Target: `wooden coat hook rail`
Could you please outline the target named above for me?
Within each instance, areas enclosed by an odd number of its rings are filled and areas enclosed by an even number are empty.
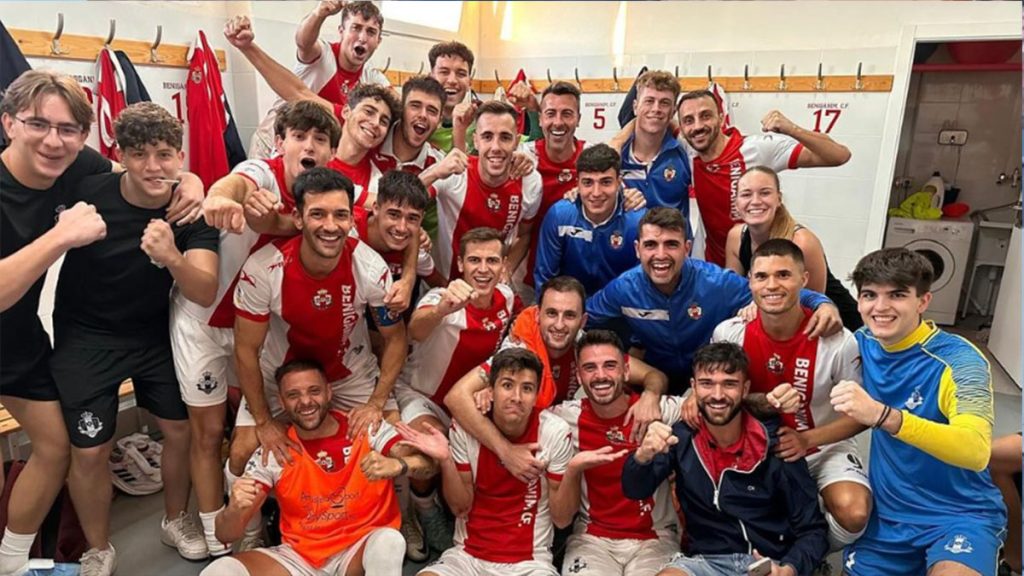
[[[109,22],[109,30],[105,36],[90,36],[64,33],[64,15],[59,13],[56,32],[12,28],[7,29],[26,57],[33,57],[90,61],[95,61],[101,49],[108,44],[112,49],[124,51],[136,66],[156,66],[180,68],[188,68],[188,45],[162,43],[162,26],[157,26],[154,40],[137,40],[115,37],[116,22],[113,18]],[[225,50],[215,49],[216,57],[221,71],[225,71],[227,67]]]

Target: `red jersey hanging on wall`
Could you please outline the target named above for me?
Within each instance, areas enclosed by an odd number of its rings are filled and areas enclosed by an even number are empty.
[[[228,173],[229,168],[224,138],[226,119],[223,103],[223,94],[215,58],[210,57],[213,53],[206,40],[205,33],[200,30],[189,55],[189,67],[186,85],[186,103],[189,134],[190,158],[187,158],[189,171],[198,175],[207,189],[217,180]]]
[[[114,132],[114,122],[126,106],[123,76],[116,58],[112,50],[105,47],[100,50],[96,65],[96,79],[95,99],[97,108],[96,112],[99,136],[99,152],[109,159],[117,161],[116,150],[116,140]]]

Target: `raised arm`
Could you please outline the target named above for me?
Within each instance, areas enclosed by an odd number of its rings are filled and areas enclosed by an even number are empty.
[[[341,0],[329,0],[319,2],[316,8],[304,17],[297,27],[295,35],[295,41],[297,49],[297,59],[301,62],[307,64],[313,62],[323,55],[318,40],[322,25],[329,17],[339,13],[343,9],[345,2]]]
[[[780,133],[795,139],[803,146],[796,163],[797,167],[822,167],[841,166],[850,160],[851,153],[847,147],[836,142],[827,134],[806,129],[798,126],[777,110],[772,110],[762,120],[762,131]]]

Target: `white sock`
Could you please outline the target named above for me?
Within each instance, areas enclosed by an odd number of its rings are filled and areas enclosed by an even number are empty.
[[[392,528],[382,528],[373,531],[367,539],[364,548],[362,561],[365,574],[376,576],[401,576],[404,558],[404,554],[396,554],[394,550],[404,550],[406,546],[405,540],[399,531]]]
[[[0,542],[0,573],[12,573],[22,568],[27,564],[31,547],[36,537],[37,533],[27,534],[20,534],[13,532],[8,528],[5,528],[2,542]]]
[[[250,576],[250,573],[242,562],[233,557],[227,556],[214,561],[205,568],[200,574],[200,576]]]
[[[831,513],[825,511],[825,516],[829,527],[828,534],[828,538],[830,545],[830,551],[837,551],[854,542],[864,533],[867,527],[856,533],[851,533],[841,526]]]
[[[216,516],[224,509],[223,505],[220,509],[209,513],[199,512],[199,517],[202,527],[205,539],[209,550],[213,551],[215,549],[219,550],[225,548],[225,544],[220,542],[216,537],[215,532],[215,522]]]

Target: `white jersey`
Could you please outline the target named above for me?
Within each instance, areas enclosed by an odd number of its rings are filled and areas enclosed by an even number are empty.
[[[548,462],[545,475],[527,484],[516,479],[501,463],[497,456],[455,424],[450,433],[451,455],[459,471],[471,473],[474,487],[473,503],[468,515],[457,519],[454,542],[473,557],[492,562],[513,563],[531,560],[550,562],[553,527],[549,513],[548,480],[561,481],[573,453],[571,432],[564,420],[547,411],[533,411],[525,433],[512,443],[540,443],[537,457]]]
[[[802,431],[827,424],[838,417],[830,402],[830,393],[833,386],[843,380],[861,382],[859,349],[853,335],[846,329],[833,335],[810,340],[801,332],[811,312],[805,309],[805,318],[795,336],[784,342],[774,341],[765,334],[759,318],[746,325],[739,317],[727,320],[716,326],[711,342],[731,342],[742,346],[749,360],[750,393],[767,393],[783,382],[791,384],[801,394],[801,403],[796,414],[781,414],[783,422],[794,430]]]
[[[394,141],[396,134],[401,128],[400,122],[392,126],[383,142],[375,151],[371,152],[373,164],[382,172],[390,170],[399,170],[418,175],[435,164],[444,160],[445,154],[428,142],[423,145],[415,158],[407,162],[400,161],[394,151]]]
[[[585,533],[599,538],[648,540],[675,536],[678,532],[678,521],[672,502],[668,480],[662,483],[652,497],[640,501],[629,499],[623,494],[621,484],[622,470],[628,454],[615,461],[584,471],[581,480],[581,501],[580,514],[574,526],[574,533]],[[611,447],[615,451],[626,449],[632,452],[638,445],[630,441],[634,423],[624,424],[626,413],[614,419],[602,419],[595,412],[588,398],[571,400],[552,406],[549,410],[566,421],[571,428],[575,452]],[[671,426],[681,419],[682,397],[662,396],[660,403],[663,423]],[[630,407],[640,399],[639,394],[630,397]]]
[[[236,312],[240,316],[256,322],[270,322],[270,327],[261,353],[261,366],[265,375],[295,357],[316,359],[324,367],[329,383],[353,376],[361,381],[372,380],[377,372],[377,363],[371,348],[364,313],[369,305],[378,324],[386,327],[401,320],[387,313],[384,300],[392,284],[391,274],[386,264],[377,253],[356,238],[347,236],[337,268],[324,278],[313,278],[303,268],[299,254],[302,236],[278,240],[256,251],[245,263],[235,293]]]
[[[235,234],[224,230],[220,231],[218,254],[218,290],[213,305],[204,307],[183,297],[176,286],[172,293],[172,305],[202,323],[215,328],[233,328],[235,314],[233,296],[236,280],[247,258],[258,248],[279,237],[259,234],[245,224],[242,234]],[[283,213],[290,213],[294,207],[294,199],[285,184],[283,157],[266,160],[247,160],[235,166],[231,173],[240,175],[251,181],[255,186],[269,191],[281,201]]]
[[[516,297],[508,286],[500,283],[494,290],[491,307],[479,310],[471,304],[444,317],[424,341],[415,343],[398,382],[410,386],[415,390],[431,399],[437,406],[442,406],[444,397],[458,380],[490,357],[496,351],[501,335],[512,318],[516,305]],[[421,298],[417,305],[417,310],[435,307],[440,303],[445,292],[445,288],[434,288]]]
[[[515,241],[520,223],[524,221],[533,220],[538,214],[542,197],[542,182],[540,176],[535,170],[519,180],[510,180],[498,187],[490,187],[483,183],[479,174],[479,157],[469,156],[466,171],[435,182],[432,187],[436,194],[438,209],[438,241],[434,244],[437,254],[436,263],[441,274],[449,281],[456,279],[459,275],[456,263],[458,258],[459,242],[462,236],[471,229],[479,227],[489,227],[500,231],[506,244],[510,245]]]

